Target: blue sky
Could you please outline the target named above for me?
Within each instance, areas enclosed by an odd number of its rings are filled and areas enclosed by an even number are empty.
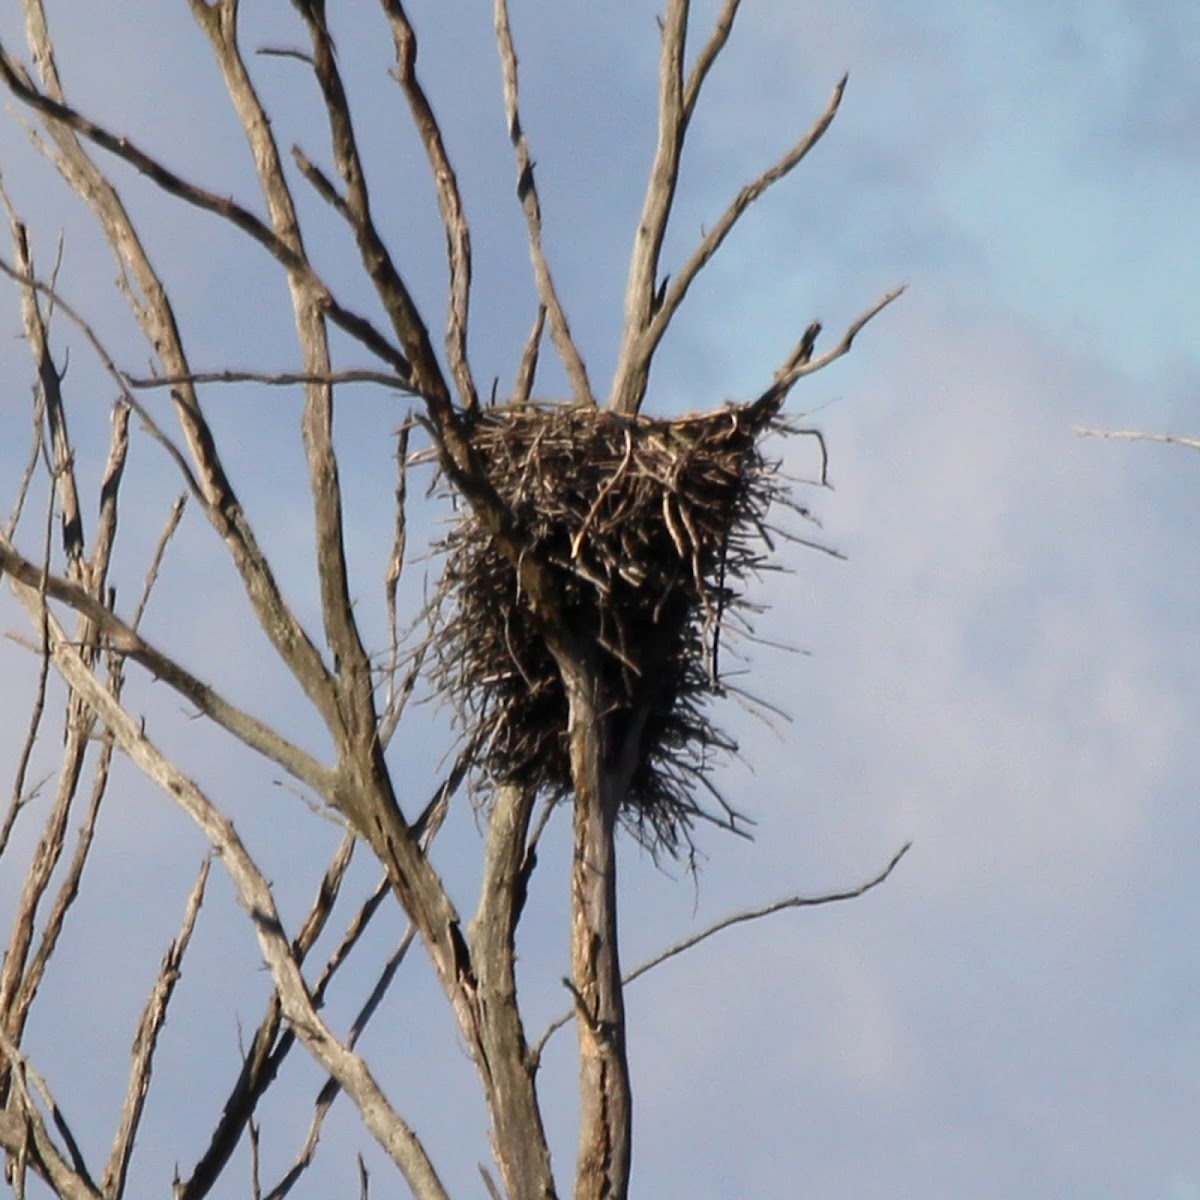
[[[910,838],[915,848],[883,889],[847,907],[786,915],[726,935],[634,985],[629,1000],[637,1111],[634,1195],[721,1198],[795,1195],[936,1200],[1193,1200],[1200,1195],[1200,904],[1198,575],[1193,540],[1200,462],[1189,450],[1076,439],[1074,424],[1197,433],[1200,362],[1195,344],[1200,14],[1188,3],[801,3],[749,2],[696,121],[668,252],[678,259],[735,192],[809,124],[843,70],[852,76],[839,120],[807,162],[755,208],[691,296],[654,372],[649,408],[667,414],[755,395],[814,315],[833,333],[896,281],[910,291],[863,334],[850,358],[798,386],[790,403],[826,432],[833,490],[808,496],[846,562],[788,550],[789,575],[764,579],[762,634],[801,646],[806,656],[754,653],[751,686],[792,715],[775,731],[730,706],[746,762],[726,769],[720,785],[760,822],[753,845],[708,835],[699,880],[661,874],[631,845],[622,860],[629,963],[736,907],[863,880]],[[627,254],[653,134],[655,7],[529,1],[512,13],[552,265],[593,378],[602,387],[612,370]],[[137,1010],[203,849],[182,818],[125,769],[89,881],[90,916],[70,932],[30,1048],[99,1154]],[[55,5],[68,93],[192,176],[251,199],[252,180],[203,41],[179,7],[128,2],[103,11]],[[511,379],[534,305],[484,6],[415,3],[424,75],[466,186],[478,254],[473,354],[480,379]],[[149,1195],[201,1149],[194,1114],[215,1110],[266,989],[251,934],[218,882],[163,1050],[162,1089],[140,1161]],[[293,366],[286,295],[262,258],[206,218],[180,213],[121,175],[180,305],[197,365]],[[423,966],[413,964],[367,1038],[366,1050],[459,1195],[474,1195],[486,1142],[472,1077]],[[219,545],[192,516],[149,618],[153,633],[248,705],[301,736],[314,725],[263,654]],[[129,694],[264,857],[286,915],[300,914],[335,832],[149,683]],[[235,479],[306,620],[315,616],[296,397],[244,388],[212,394],[209,411],[228,436]],[[435,322],[442,306],[437,216],[387,66],[379,19],[367,5],[334,26],[363,104],[377,195],[394,206],[390,236]],[[133,367],[146,357],[111,294],[112,262],[9,118],[0,128],[0,169],[48,264],[59,228],[67,230],[63,285]],[[380,578],[391,542],[389,440],[404,403],[364,391],[344,400],[339,417],[364,624],[382,638]],[[561,1007],[564,862],[547,853],[522,960],[536,1027]],[[122,551],[128,602],[176,483],[151,445],[138,444]],[[281,137],[321,151],[315,96],[295,62],[256,61]],[[396,768],[423,799],[450,734],[439,714],[423,707],[396,743]],[[385,1171],[349,1110],[336,1114],[306,1193],[350,1186],[355,1149]],[[17,342],[0,349],[5,495],[23,451],[27,369]],[[305,1068],[267,1115],[263,1153],[280,1169],[300,1142],[317,1075]],[[76,349],[76,436],[92,479],[102,464],[108,390]],[[547,1106],[564,1180],[572,1151],[569,1034],[546,1065]],[[456,813],[437,863],[465,898],[479,844],[470,813]],[[317,255],[353,299],[363,299],[336,228],[310,203]],[[301,40],[286,5],[246,6],[247,45]],[[26,691],[4,690],[0,762],[16,753]],[[92,1058],[83,1077],[58,1032],[68,1017]],[[29,684],[31,666],[9,644],[0,668]],[[400,929],[395,919],[366,949],[380,959]],[[8,864],[0,874],[0,920],[17,886]],[[809,466],[800,442],[785,447],[797,474]],[[405,579],[411,602],[420,594],[419,562]],[[24,618],[4,599],[5,629]]]

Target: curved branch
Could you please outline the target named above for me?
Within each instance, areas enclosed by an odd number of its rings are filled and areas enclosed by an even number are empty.
[[[709,39],[697,57],[689,74],[683,93],[682,113],[685,124],[690,121],[702,87],[713,64],[723,49],[732,31],[741,0],[726,0],[717,19]]]
[[[884,883],[913,845],[911,841],[904,844],[883,869],[870,879],[849,889],[815,896],[796,895],[732,914],[674,944],[643,962],[623,977],[623,983],[627,985],[661,964],[683,953],[718,933],[736,925],[753,921],[790,909],[816,907],[859,898]],[[539,1060],[549,1039],[572,1020],[576,1013],[573,1009],[562,1014],[547,1027],[531,1051],[531,1055],[535,1061]]]
[[[410,371],[407,359],[365,318],[341,305],[307,260],[299,256],[258,217],[230,197],[220,195],[184,179],[122,134],[117,134],[90,119],[59,98],[39,92],[24,69],[0,43],[0,77],[17,99],[44,117],[54,127],[72,130],[127,163],[165,192],[229,222],[259,244],[288,270],[301,272],[315,292],[321,308],[336,325],[405,376]]]

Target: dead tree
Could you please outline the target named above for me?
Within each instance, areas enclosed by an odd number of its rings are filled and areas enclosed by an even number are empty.
[[[363,926],[390,894],[426,952],[482,1086],[500,1188],[514,1200],[558,1195],[536,1084],[544,1037],[529,1043],[515,973],[516,935],[543,825],[555,809],[573,814],[569,997],[579,1040],[579,1140],[573,1193],[581,1200],[619,1200],[629,1192],[632,1117],[617,916],[617,843],[622,826],[660,854],[686,853],[697,820],[739,829],[740,814],[710,787],[713,755],[730,746],[708,708],[724,691],[718,655],[722,635],[744,619],[745,588],[770,547],[768,509],[782,504],[805,517],[762,442],[789,427],[780,408],[795,383],[846,354],[859,330],[900,292],[887,292],[824,351],[812,322],[759,396],[674,422],[642,414],[655,354],[696,278],[752,203],[802,161],[834,121],[846,81],[839,82],[817,120],[776,163],[739,190],[685,258],[665,273],[662,253],[687,133],[708,74],[729,39],[740,4],[728,0],[690,57],[688,0],[670,0],[661,23],[657,145],[633,242],[617,371],[605,396],[594,389],[546,258],[533,156],[520,119],[517,58],[505,0],[494,5],[502,93],[539,305],[510,397],[485,405],[468,353],[473,252],[466,209],[443,132],[417,71],[417,34],[400,0],[380,0],[378,20],[394,46],[393,75],[424,149],[445,235],[448,311],[441,350],[380,225],[324,0],[293,0],[308,45],[285,53],[308,68],[326,111],[332,175],[297,147],[286,162],[239,37],[237,0],[188,0],[245,135],[261,196],[234,199],[178,173],[135,137],[81,112],[58,68],[44,0],[23,0],[27,47],[0,46],[0,77],[68,186],[87,204],[119,263],[119,286],[153,359],[149,376],[118,361],[50,275],[38,274],[26,227],[6,197],[13,252],[0,266],[14,284],[36,372],[34,448],[0,541],[0,571],[28,614],[42,670],[0,846],[33,811],[46,810],[39,846],[28,868],[0,978],[0,1138],[17,1195],[33,1173],[61,1197],[123,1196],[164,1019],[206,890],[208,862],[201,869],[137,1030],[128,1093],[104,1167],[87,1162],[53,1093],[22,1048],[26,1026],[87,861],[114,754],[129,757],[203,832],[249,916],[275,989],[205,1153],[173,1190],[179,1200],[206,1196],[244,1138],[256,1146],[255,1109],[297,1042],[329,1077],[328,1095],[343,1091],[417,1198],[447,1195],[429,1152],[356,1047],[322,1016],[323,994]],[[186,494],[223,543],[256,620],[328,736],[324,758],[198,677],[140,631],[149,590],[184,507],[181,499],[163,533],[139,604],[118,606],[110,575],[132,421],[173,459]],[[299,362],[289,373],[196,368],[166,287],[112,178],[113,159],[141,173],[180,207],[217,216],[271,257],[290,296]],[[301,928],[286,931],[268,881],[224,809],[149,734],[122,694],[128,672],[158,679],[210,722],[340,815],[347,832]],[[301,434],[307,463],[322,630],[303,625],[243,506],[208,411],[206,391],[237,381],[303,389]],[[347,557],[341,467],[332,434],[335,397],[366,383],[412,396],[418,413],[399,433],[396,542],[386,583],[394,637],[382,670],[363,639]],[[410,433],[419,427],[459,515],[445,539],[426,632],[401,647],[394,598],[406,555],[404,509]],[[52,318],[86,341],[118,395],[97,523],[88,534]],[[456,704],[464,741],[455,767],[419,812],[399,801],[391,739],[418,676]],[[428,857],[447,805],[465,778],[480,809],[485,845],[475,913],[460,912]],[[345,304],[311,258],[295,193],[307,184],[343,223],[374,299],[371,314]],[[331,917],[356,844],[378,860],[387,882],[352,919],[344,942],[319,971],[305,960]],[[28,766],[42,729],[51,671],[66,687],[65,737],[54,797],[38,808]],[[531,399],[543,332],[548,331],[573,395],[555,404]],[[25,503],[40,462],[62,530],[57,549]],[[893,864],[846,894],[781,901],[770,910],[849,898],[883,881]],[[271,1195],[284,1195],[310,1162],[316,1134],[305,1152]],[[343,366],[333,345],[357,345],[371,366]],[[154,388],[169,392],[174,429],[159,416]],[[65,857],[70,822],[83,822],[72,857]],[[391,973],[362,1007],[365,1022]]]

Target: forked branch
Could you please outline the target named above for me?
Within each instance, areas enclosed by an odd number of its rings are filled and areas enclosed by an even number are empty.
[[[839,342],[820,354],[815,354],[815,343],[822,327],[817,323],[811,323],[792,352],[776,371],[773,382],[755,401],[755,407],[764,408],[781,404],[795,383],[804,376],[815,373],[848,354],[856,337],[866,325],[905,291],[905,284],[890,290],[871,305],[848,326]]]
[[[844,76],[836,86],[825,108],[811,127],[777,162],[741,189],[680,269],[675,273],[651,316],[644,333],[640,351],[649,361],[697,276],[718,251],[728,235],[746,211],[767,189],[787,176],[807,155],[822,137],[832,123],[840,106],[847,80]]]
[[[663,243],[673,207],[686,133],[706,77],[727,42],[740,5],[738,0],[726,0],[712,32],[685,79],[684,63],[690,0],[671,0],[663,25],[659,73],[658,140],[630,263],[625,302],[625,325],[608,403],[615,411],[631,415],[640,412],[646,393],[655,352],[693,283],[748,208],[770,187],[788,175],[823,137],[839,110],[847,78],[839,80],[826,106],[808,131],[774,164],[741,189],[679,270],[660,281],[660,262]],[[833,359],[824,356],[805,366],[813,372]]]

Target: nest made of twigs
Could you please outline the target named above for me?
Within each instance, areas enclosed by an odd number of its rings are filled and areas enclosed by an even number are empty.
[[[488,408],[475,417],[471,435],[494,489],[513,512],[528,547],[553,574],[573,637],[594,648],[610,745],[621,745],[633,719],[644,720],[640,748],[620,818],[649,848],[677,854],[689,847],[696,818],[739,829],[744,818],[724,801],[708,777],[716,758],[736,752],[736,744],[708,715],[709,702],[726,691],[719,672],[722,634],[746,628],[745,582],[762,566],[773,546],[767,511],[779,500],[807,517],[760,443],[768,428],[784,428],[772,407],[745,404],[673,420],[625,417],[594,407],[526,404]],[[432,606],[432,684],[453,706],[464,737],[471,740],[477,779],[532,787],[557,799],[571,793],[567,701],[559,671],[531,617],[514,568],[465,504],[439,545],[445,566]]]

